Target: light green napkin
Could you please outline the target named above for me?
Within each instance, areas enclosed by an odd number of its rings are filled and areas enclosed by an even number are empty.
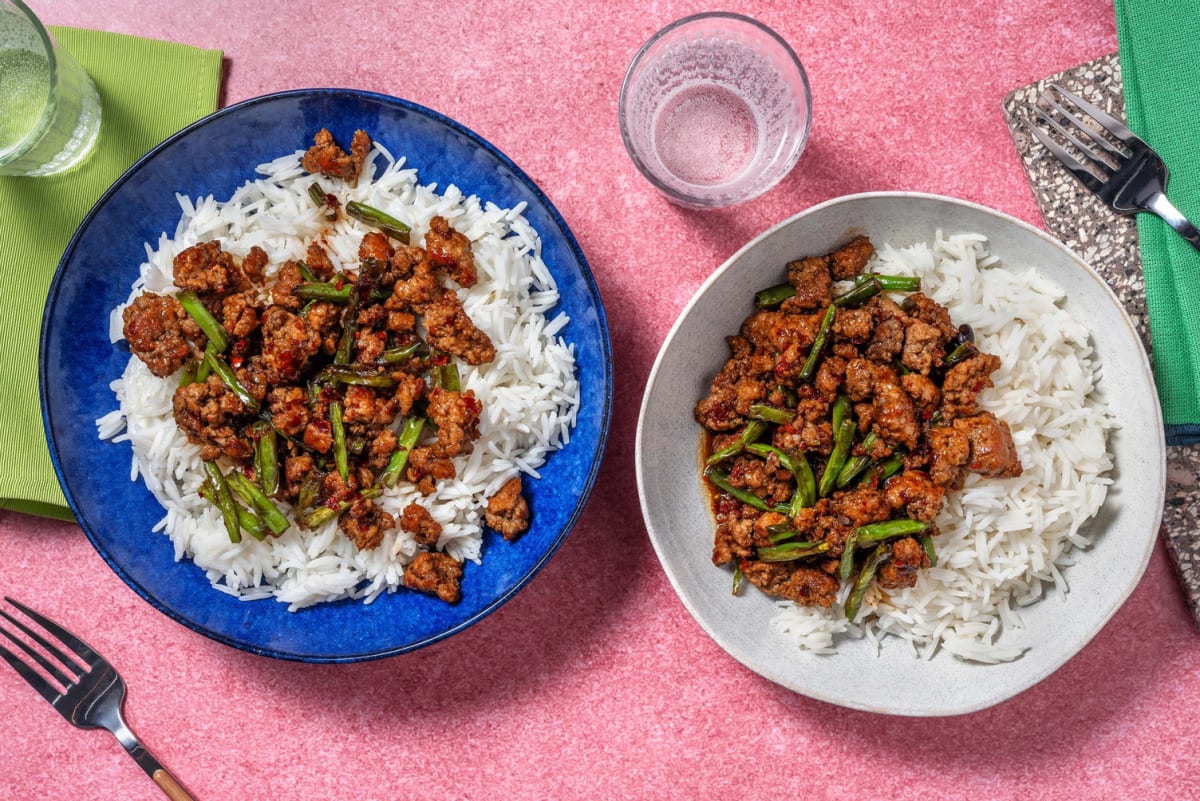
[[[1162,156],[1170,172],[1168,194],[1175,205],[1194,223],[1200,226],[1200,5],[1194,0],[1114,0],[1128,125]],[[1154,215],[1139,214],[1137,220],[1158,389],[1164,415],[1168,444],[1200,443],[1200,253]]]
[[[38,338],[46,295],[61,255],[79,223],[104,191],[133,163],[163,139],[217,108],[222,52],[110,33],[54,27],[50,28],[58,43],[79,61],[93,79],[101,100],[102,119],[98,142],[85,161],[62,174],[32,178],[0,176],[0,448],[0,508],[72,520],[51,463],[42,424],[37,381]]]

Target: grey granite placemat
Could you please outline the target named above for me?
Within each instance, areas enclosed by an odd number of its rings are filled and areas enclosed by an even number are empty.
[[[1118,54],[1114,53],[1017,89],[1005,96],[1003,103],[1004,116],[1047,230],[1090,264],[1110,286],[1126,307],[1148,352],[1152,354],[1138,241],[1133,217],[1118,216],[1075,180],[1026,130],[1023,122],[1046,85],[1056,82],[1118,117],[1124,117],[1124,98]],[[1200,627],[1200,446],[1167,447],[1167,486],[1162,535],[1177,570],[1193,616]]]

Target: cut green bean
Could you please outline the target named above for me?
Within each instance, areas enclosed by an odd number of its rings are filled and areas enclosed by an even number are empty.
[[[870,455],[862,455],[848,458],[837,478],[836,485],[839,489],[848,486],[871,463]],[[874,431],[870,431],[860,444],[862,449],[869,452],[877,442],[877,436]]]
[[[415,446],[426,423],[425,418],[413,416],[407,419],[398,438],[397,448],[390,457],[388,464],[378,478],[380,484],[389,488],[394,486],[406,468],[411,450]]]
[[[181,291],[175,296],[186,312],[201,329],[207,337],[209,341],[215,345],[218,353],[225,351],[229,344],[229,336],[221,323],[217,321],[195,294],[190,291]]]
[[[937,558],[931,534],[923,533],[916,536],[921,545],[929,561],[929,567],[936,567],[937,563]]]
[[[854,283],[856,287],[871,280],[878,281],[883,291],[916,291],[920,289],[921,281],[918,276],[907,276],[872,273],[864,273],[856,277]]]
[[[796,480],[797,488],[787,512],[789,517],[794,517],[800,509],[812,506],[816,501],[816,487],[814,475],[804,453],[791,454],[773,446],[762,443],[753,443],[747,446],[746,450],[764,457],[774,454],[784,468],[790,471]]]
[[[383,364],[392,365],[404,362],[416,356],[425,347],[425,343],[417,339],[403,347],[387,350],[376,360]]]
[[[329,416],[332,433],[334,458],[337,471],[344,482],[348,481],[348,459],[344,426],[343,421],[343,403],[339,401],[332,401],[329,406]]]
[[[763,404],[754,404],[749,407],[749,418],[777,424],[789,424],[795,417],[795,412]]]
[[[219,466],[214,461],[204,461],[204,468],[207,474],[207,480],[212,487],[213,501],[221,513],[230,541],[237,544],[241,541],[240,526],[237,510],[237,505],[230,490],[229,485]]]
[[[728,476],[711,467],[705,471],[704,475],[714,486],[743,503],[763,511],[775,511],[786,515],[789,510],[785,507],[781,508],[772,506],[751,492],[737,487],[730,482]]]
[[[199,364],[197,361],[188,361],[182,368],[180,374],[180,378],[178,386],[183,387],[191,384],[196,383],[198,374]]]
[[[409,244],[410,232],[411,230],[409,226],[379,209],[357,201],[349,201],[345,207],[348,215],[359,221],[377,228],[393,238],[405,244]]]
[[[755,295],[755,303],[758,308],[773,308],[778,306],[796,294],[795,287],[788,283],[783,283],[760,290]]]
[[[880,293],[883,289],[882,285],[879,280],[873,278],[856,286],[848,292],[833,299],[831,305],[837,307],[853,308],[861,305]]]
[[[786,543],[758,549],[757,553],[759,561],[768,562],[781,562],[810,557],[829,551],[829,543],[824,541],[819,542],[798,542]]]
[[[903,454],[897,453],[883,461],[875,463],[864,472],[858,483],[860,485],[869,485],[875,483],[881,483],[899,471],[903,465]]]
[[[904,518],[865,525],[857,528],[858,542],[863,544],[876,543],[897,537],[910,536],[927,532],[930,526],[928,522]]]
[[[279,490],[279,476],[276,432],[272,424],[262,420],[258,420],[251,426],[256,438],[254,456],[255,475],[261,489],[269,496],[274,495]]]
[[[812,378],[816,371],[821,354],[826,344],[835,315],[837,307],[831,303],[822,319],[818,331],[806,360],[798,376],[799,382],[807,382]]]
[[[732,594],[736,596],[740,591],[744,576],[740,563],[735,566],[733,574],[732,590]]]
[[[853,436],[857,426],[852,419],[847,418],[842,421],[835,434],[834,446],[827,462],[818,487],[818,497],[827,497],[835,487],[837,478],[844,465],[853,443]]]
[[[279,535],[288,529],[289,524],[286,518],[269,498],[264,494],[260,488],[239,471],[235,469],[229,473],[227,478],[230,489],[248,506],[252,509],[273,534]]]
[[[767,424],[760,420],[750,420],[736,439],[720,449],[712,453],[706,460],[706,465],[711,466],[740,453],[750,444],[756,441],[766,430]]]
[[[885,544],[879,544],[867,559],[855,582],[845,606],[845,613],[848,620],[853,622],[857,616],[865,593],[880,566],[890,558],[891,553],[889,547]]]
[[[258,413],[259,403],[240,381],[233,370],[220,356],[206,351],[205,360],[209,365],[210,369],[218,375],[228,388],[243,404],[250,413]]]
[[[843,552],[840,559],[838,573],[840,581],[849,581],[853,571],[854,556],[858,541],[858,528],[851,531],[843,545]]]
[[[944,362],[945,366],[951,367],[978,354],[978,349],[976,345],[969,341],[964,341],[956,347],[945,357]]]
[[[317,383],[336,383],[384,388],[395,386],[395,380],[388,374],[379,372],[380,368],[376,366],[366,365],[350,365],[334,364],[326,367],[313,377],[313,381]]]
[[[352,287],[348,284],[344,284],[340,287],[330,283],[317,281],[305,281],[295,286],[292,290],[292,295],[305,300],[323,301],[341,305],[348,304]]]

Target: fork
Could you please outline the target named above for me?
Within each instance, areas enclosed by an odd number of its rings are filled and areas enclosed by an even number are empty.
[[[1160,156],[1144,141],[1118,120],[1094,105],[1056,84],[1051,84],[1041,97],[1035,112],[1039,120],[1059,134],[1086,158],[1083,162],[1037,125],[1026,124],[1031,133],[1087,188],[1118,213],[1126,215],[1148,210],[1160,217],[1194,247],[1200,250],[1200,232],[1168,199],[1165,192],[1169,171]],[[1085,123],[1079,111],[1113,136],[1113,141]],[[1055,93],[1079,110],[1074,113],[1055,98]],[[1047,113],[1046,108],[1056,112],[1059,118]]]
[[[4,600],[40,628],[40,632],[0,607],[0,616],[56,660],[57,664],[19,638],[0,622],[0,633],[13,643],[65,690],[61,692],[52,682],[9,649],[0,644],[0,655],[70,723],[82,729],[103,728],[112,733],[132,757],[172,801],[193,801],[187,791],[141,744],[125,722],[121,711],[126,692],[125,682],[108,661],[77,637],[47,618],[6,596]],[[79,661],[64,653],[64,647],[78,656]]]

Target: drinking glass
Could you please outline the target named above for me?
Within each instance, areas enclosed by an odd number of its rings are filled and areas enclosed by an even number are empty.
[[[806,144],[811,122],[811,93],[804,67],[789,45],[775,32],[747,16],[723,12],[709,12],[682,18],[659,31],[642,46],[628,69],[621,87],[618,110],[620,128],[627,151],[642,174],[671,200],[688,207],[711,208],[734,205],[757,197],[778,183],[794,167]]]
[[[20,0],[0,0],[0,174],[36,176],[60,172],[79,162],[91,149],[99,133],[101,110],[98,95],[91,79],[79,64],[61,48],[29,8]]]

